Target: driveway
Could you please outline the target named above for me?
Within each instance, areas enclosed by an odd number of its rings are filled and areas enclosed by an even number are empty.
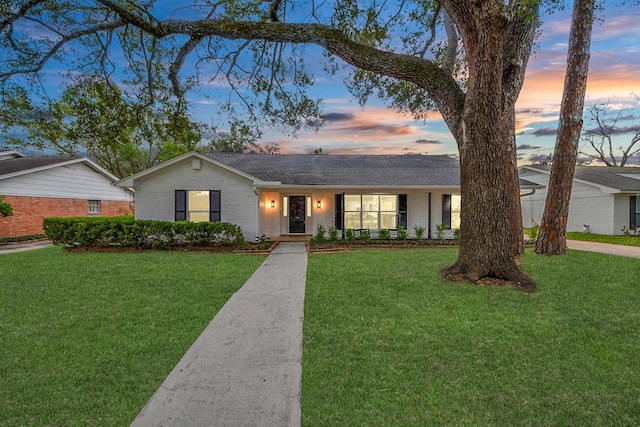
[[[20,252],[31,250],[44,248],[53,246],[49,240],[44,239],[42,240],[36,240],[30,241],[0,244],[0,255],[2,254]]]

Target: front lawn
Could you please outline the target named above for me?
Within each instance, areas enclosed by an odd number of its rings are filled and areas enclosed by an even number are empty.
[[[444,425],[467,426],[556,425],[640,425],[640,286],[637,259],[574,251],[560,257],[537,256],[528,252],[521,264],[538,281],[538,290],[530,295],[505,287],[484,288],[462,283],[443,282],[437,271],[455,260],[456,249],[437,248],[408,250],[381,249],[310,255],[305,305],[303,373],[303,426],[419,426]]]
[[[631,246],[640,246],[640,236],[618,236],[595,234],[590,233],[570,232],[566,232],[566,239],[576,240],[615,244]]]
[[[189,347],[232,294],[239,289],[263,260],[265,256],[198,252],[70,253],[57,247],[0,256],[0,426],[124,426],[130,423]]]

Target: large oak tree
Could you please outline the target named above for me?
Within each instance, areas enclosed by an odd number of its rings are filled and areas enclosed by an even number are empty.
[[[538,0],[421,0],[392,2],[344,0],[331,2],[273,0],[267,1],[206,0],[176,9],[173,14],[162,13],[151,1],[98,0],[87,1],[22,0],[0,15],[0,47],[10,52],[0,71],[0,78],[10,78],[3,87],[8,91],[20,76],[35,82],[50,61],[63,60],[70,62],[70,50],[81,48],[85,53],[75,65],[80,72],[112,72],[115,47],[122,48],[128,59],[150,39],[161,42],[157,46],[171,60],[166,72],[177,97],[184,96],[184,84],[194,69],[226,83],[240,102],[227,104],[231,111],[241,104],[250,116],[265,116],[294,128],[320,123],[319,103],[307,97],[305,90],[314,80],[304,69],[304,45],[320,46],[328,56],[328,68],[335,70],[337,57],[353,69],[348,85],[361,102],[373,93],[388,99],[392,106],[412,111],[418,118],[434,107],[440,112],[458,145],[461,169],[461,242],[457,262],[443,272],[446,276],[463,277],[474,281],[487,276],[508,279],[524,289],[534,289],[534,284],[515,263],[521,240],[521,219],[515,147],[515,103],[521,89],[538,22]],[[36,27],[42,34],[29,40],[19,37]],[[241,88],[249,86],[253,97]],[[437,28],[445,32],[438,37]]]

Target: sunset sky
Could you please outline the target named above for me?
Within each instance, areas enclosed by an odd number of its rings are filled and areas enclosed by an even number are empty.
[[[284,131],[266,130],[262,143],[279,143],[282,153],[309,153],[321,147],[324,153],[343,154],[404,154],[408,153],[453,154],[457,152],[454,140],[437,111],[428,122],[417,122],[386,107],[381,102],[372,102],[362,109],[348,92],[340,79],[328,80],[319,69],[313,93],[324,98],[324,112],[327,117],[325,125],[317,132],[300,132],[296,138],[289,137]],[[522,164],[546,158],[553,150],[563,86],[571,11],[565,10],[545,17],[536,52],[529,62],[524,86],[517,104],[518,138],[519,154]],[[609,99],[613,108],[634,108],[625,113],[626,121],[620,123],[621,127],[640,123],[640,105],[631,94],[640,94],[640,6],[608,7],[600,15],[603,20],[595,23],[592,42],[592,53],[587,93],[587,106],[599,100]],[[208,108],[215,108],[215,102],[208,98],[197,107],[199,117],[206,119]],[[620,145],[629,143],[631,134],[615,136]],[[585,120],[585,129],[591,124]]]
[[[302,131],[292,138],[284,129],[265,129],[261,143],[278,143],[282,153],[311,153],[318,148],[329,154],[406,154],[410,153],[433,154],[457,154],[457,147],[439,113],[433,112],[427,121],[414,121],[411,116],[399,114],[373,98],[363,109],[347,90],[340,76],[328,76],[322,69],[322,50],[311,45],[306,52],[305,63],[316,79],[310,96],[322,98],[325,123],[318,132]],[[553,151],[564,80],[571,10],[564,10],[545,16],[534,54],[529,62],[524,86],[517,104],[517,141],[520,163],[525,164],[546,159]],[[625,108],[618,128],[628,128],[640,125],[640,104],[632,94],[640,94],[640,6],[619,6],[624,0],[604,1],[605,9],[597,14],[600,19],[594,25],[591,49],[592,53],[587,92],[587,108],[599,101],[610,101],[611,117]],[[219,121],[219,105],[229,94],[228,85],[204,84],[202,90],[189,94],[197,120],[212,124],[224,131],[229,121]],[[61,91],[60,74],[67,71],[67,65],[53,62],[45,70],[54,94]],[[175,9],[175,0],[157,0],[159,18],[176,17],[183,8]],[[615,146],[628,145],[633,134],[615,134]],[[583,129],[593,128],[593,124],[586,120]],[[44,37],[34,30],[31,37]],[[640,154],[632,163],[640,165]]]

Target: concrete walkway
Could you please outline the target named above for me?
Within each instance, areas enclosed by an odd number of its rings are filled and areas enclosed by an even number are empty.
[[[632,246],[618,245],[603,243],[572,240],[567,240],[567,248],[577,250],[595,252],[629,257],[640,258],[640,247],[636,246]]]
[[[44,248],[54,246],[49,240],[44,239],[42,240],[37,240],[21,242],[9,243],[0,245],[0,254],[21,252],[31,250]]]
[[[285,242],[279,244],[241,289],[231,297],[161,385],[131,425],[138,426],[299,426],[301,422],[301,373],[303,308],[306,279],[307,255],[305,242]]]

